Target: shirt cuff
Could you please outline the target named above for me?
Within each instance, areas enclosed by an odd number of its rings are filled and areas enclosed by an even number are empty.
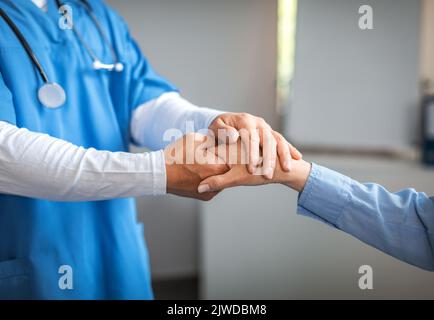
[[[153,175],[152,178],[152,194],[156,196],[159,195],[163,195],[167,194],[167,186],[166,165],[164,151],[160,150],[161,151],[152,152],[150,153],[152,170]]]
[[[312,163],[312,169],[304,190],[301,194],[298,201],[298,213],[302,215],[317,218],[330,224],[336,226],[340,216],[351,200],[351,187],[353,180],[341,174],[321,166]]]
[[[228,112],[207,108],[198,108],[195,112],[197,113],[196,118],[196,120],[199,125],[197,129],[202,130],[207,130],[216,118]]]

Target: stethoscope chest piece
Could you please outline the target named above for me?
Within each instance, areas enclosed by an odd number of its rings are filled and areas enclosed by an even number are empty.
[[[50,109],[57,109],[66,103],[66,94],[64,89],[58,84],[50,81],[44,69],[27,41],[21,32],[15,24],[9,17],[4,10],[0,8],[0,15],[6,22],[15,34],[23,46],[28,55],[39,72],[45,84],[41,86],[38,92],[38,98],[41,104]],[[115,62],[110,64],[102,63],[97,57],[89,45],[84,40],[80,33],[74,28],[73,29],[76,35],[91,57],[93,61],[93,68],[96,70],[101,70],[121,72],[124,70],[124,65],[120,62],[113,46],[110,42],[100,23],[92,11],[90,5],[87,0],[82,0],[91,17],[104,40],[110,48],[113,58]],[[59,10],[62,5],[62,1],[56,0]]]
[[[66,95],[64,89],[60,85],[56,83],[51,83],[49,82],[42,85],[38,91],[38,98],[41,104],[48,108],[52,109],[56,109],[64,105],[66,101]]]

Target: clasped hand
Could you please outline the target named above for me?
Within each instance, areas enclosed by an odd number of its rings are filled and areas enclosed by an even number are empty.
[[[167,181],[167,192],[175,195],[209,201],[224,189],[239,186],[263,185],[273,183],[281,183],[299,191],[303,189],[310,170],[310,164],[302,160],[302,155],[279,134],[275,132],[267,125],[263,125],[262,119],[258,120],[263,127],[245,124],[248,119],[240,120],[238,117],[238,127],[228,125],[237,114],[228,114],[226,118],[219,117],[210,128],[210,134],[204,135],[194,133],[188,134],[169,146],[165,150]]]

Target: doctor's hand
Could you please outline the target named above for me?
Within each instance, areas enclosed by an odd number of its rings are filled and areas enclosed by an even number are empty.
[[[266,123],[264,119],[245,113],[226,113],[216,118],[212,123],[209,128],[220,141],[231,144],[236,143],[240,137],[244,147],[249,151],[249,161],[247,166],[249,173],[254,174],[259,173],[268,179],[273,179],[274,174],[278,161],[281,169],[285,172],[290,172],[293,160],[300,160],[302,157],[301,153],[294,147],[279,133],[275,131]],[[257,167],[262,163],[262,168]],[[260,155],[262,149],[262,160]]]
[[[215,197],[219,192],[198,193],[198,189],[200,182],[209,177],[226,173],[230,169],[222,160],[218,158],[212,149],[208,152],[207,148],[214,145],[214,140],[210,141],[209,137],[195,133],[191,133],[176,141],[164,150],[166,164],[167,190],[168,193],[184,197],[194,198],[199,200],[208,201]]]
[[[311,164],[303,160],[292,160],[292,168],[290,172],[284,171],[280,165],[280,161],[278,161],[274,172],[273,179],[267,179],[262,176],[250,174],[247,167],[242,160],[243,156],[241,156],[243,151],[241,143],[238,143],[238,158],[234,161],[229,155],[230,151],[228,147],[220,146],[213,151],[217,154],[222,155],[222,152],[227,152],[227,159],[231,158],[230,170],[223,174],[209,177],[200,183],[199,192],[204,193],[212,192],[211,193],[219,192],[225,189],[240,186],[254,186],[270,184],[282,184],[291,188],[298,192],[302,192],[309,177],[311,169]],[[227,149],[222,151],[222,148],[226,148]]]

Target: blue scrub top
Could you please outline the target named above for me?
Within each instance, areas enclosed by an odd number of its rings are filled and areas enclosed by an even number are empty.
[[[71,30],[63,30],[58,27],[59,14],[54,0],[48,0],[48,12],[44,13],[29,0],[0,0],[0,6],[16,24],[27,40],[46,71],[50,80],[59,83],[67,92],[67,102],[62,108],[54,110],[43,107],[37,99],[37,92],[43,81],[17,38],[5,21],[0,18],[0,119],[35,132],[45,133],[83,147],[112,151],[127,151],[130,143],[129,127],[132,112],[134,108],[167,92],[174,91],[174,87],[155,73],[142,55],[137,45],[131,37],[124,21],[112,10],[99,0],[90,1],[95,14],[108,36],[125,68],[122,73],[93,70],[91,57]],[[119,199],[99,202],[63,203],[0,194],[0,298],[15,299],[152,299],[149,262],[141,224],[137,224],[135,200],[131,199]],[[90,47],[102,61],[113,61],[110,50],[80,0],[66,1],[73,9],[74,24]],[[68,276],[72,275],[72,289],[59,284],[70,283],[71,278],[64,278],[62,266],[66,266]]]

